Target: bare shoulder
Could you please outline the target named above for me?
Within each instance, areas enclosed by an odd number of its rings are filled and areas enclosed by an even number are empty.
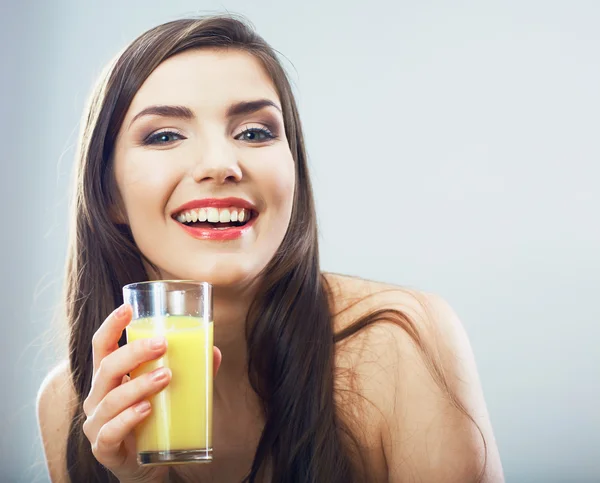
[[[49,372],[40,386],[37,397],[37,418],[50,478],[53,483],[65,483],[69,481],[66,470],[66,445],[75,399],[75,392],[71,381],[68,361],[63,361]]]
[[[456,482],[477,481],[495,483],[504,481],[499,456],[468,337],[457,314],[443,298],[433,294],[377,282],[338,275],[327,274],[335,332],[341,333],[358,320],[372,314],[379,314],[376,322],[337,344],[336,366],[354,374],[354,389],[375,408],[368,417],[378,420],[382,449],[390,482],[410,480]]]

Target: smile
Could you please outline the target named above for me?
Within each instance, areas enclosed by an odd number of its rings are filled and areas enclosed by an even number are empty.
[[[251,227],[258,216],[258,212],[251,208],[247,203],[242,203],[247,206],[240,206],[232,199],[229,200],[207,200],[189,203],[173,214],[172,218],[189,234],[198,239],[211,240],[232,240],[242,237]],[[208,205],[199,207],[190,207],[189,204],[198,205]],[[230,203],[230,206],[222,206]]]
[[[210,208],[200,208],[188,210],[177,215],[176,220],[181,223],[191,226],[206,225],[213,225],[213,228],[221,229],[230,226],[242,226],[252,218],[252,210],[234,207],[222,208],[208,207]]]

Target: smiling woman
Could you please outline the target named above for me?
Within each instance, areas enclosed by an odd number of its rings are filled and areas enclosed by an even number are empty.
[[[432,295],[320,271],[316,219],[299,116],[286,74],[268,44],[243,22],[228,16],[180,20],[161,25],[141,35],[111,64],[95,90],[85,115],[80,139],[65,302],[70,330],[69,361],[48,375],[39,393],[38,414],[49,469],[53,482],[147,482],[180,481],[336,483],[363,482],[500,482],[502,470],[468,341],[456,316],[445,302]],[[153,410],[145,401],[170,383],[170,376],[129,380],[127,374],[139,364],[169,352],[163,340],[154,345],[125,344],[122,331],[131,319],[131,308],[122,305],[121,287],[129,283],[157,279],[204,280],[214,285],[215,364],[219,372],[214,384],[213,463],[199,466],[139,467],[132,430]]]
[[[133,96],[115,143],[113,158],[115,179],[120,199],[121,216],[118,221],[130,229],[137,247],[159,270],[161,278],[196,279],[200,277],[217,285],[233,286],[243,281],[252,285],[280,245],[289,224],[294,196],[294,160],[287,142],[279,96],[269,76],[256,56],[241,50],[205,49],[188,49],[163,61],[155,68]],[[184,225],[176,218],[187,210],[190,224],[195,216],[203,217],[202,207],[207,211],[203,226]],[[230,222],[232,210],[245,225],[223,230],[221,223]],[[198,250],[198,239],[227,242],[205,244]],[[187,254],[174,258],[173,253]],[[225,248],[228,256],[221,256]]]

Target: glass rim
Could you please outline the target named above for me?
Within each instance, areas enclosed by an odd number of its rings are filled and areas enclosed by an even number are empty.
[[[144,289],[148,287],[173,284],[186,285],[190,288],[204,288],[202,289],[212,288],[212,284],[206,282],[191,280],[180,280],[171,279],[167,280],[153,280],[137,282],[130,283],[124,286],[123,285],[123,290],[127,290]],[[179,288],[179,290],[185,290],[185,288]]]

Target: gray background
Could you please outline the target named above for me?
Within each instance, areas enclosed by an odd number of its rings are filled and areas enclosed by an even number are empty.
[[[321,5],[288,1],[94,1],[4,2],[0,19],[2,53],[2,170],[0,194],[4,225],[1,236],[3,328],[0,412],[0,482],[47,481],[35,419],[35,396],[41,380],[56,357],[56,344],[47,345],[48,333],[62,339],[51,324],[59,301],[66,242],[67,198],[79,117],[94,78],[114,53],[148,27],[183,15],[230,11],[247,15],[269,42],[287,57],[303,118],[316,192],[325,269],[422,288],[442,294],[460,314],[473,344],[508,482],[600,482],[600,406],[599,305],[600,271],[598,205],[600,109],[600,1],[505,1],[490,2],[324,1]]]

